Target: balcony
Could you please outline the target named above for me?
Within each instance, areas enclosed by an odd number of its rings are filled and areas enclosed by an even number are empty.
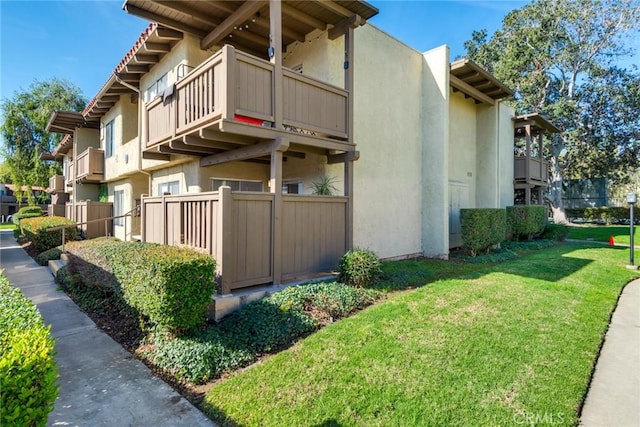
[[[217,140],[215,135],[227,136],[219,141],[243,143],[254,143],[258,139],[272,139],[279,133],[286,133],[301,143],[329,149],[343,149],[352,145],[349,141],[348,91],[283,68],[281,76],[276,76],[274,64],[242,52],[228,45],[196,68],[185,78],[176,84],[172,95],[154,100],[146,106],[147,139],[143,142],[147,150],[168,143],[174,150],[178,145],[185,151],[188,137],[195,136],[201,139]],[[284,130],[273,129],[277,111],[281,111]],[[282,100],[273,96],[277,78],[282,81]],[[220,144],[204,148],[211,149],[220,149]],[[204,129],[210,137],[203,137]]]
[[[54,176],[50,178],[49,182],[48,191],[52,193],[66,192],[65,191],[65,185],[64,176],[62,175],[54,175]]]
[[[75,162],[77,169],[76,181],[83,183],[98,183],[104,179],[104,151],[90,147],[78,156]]]
[[[514,159],[514,179],[516,183],[525,183],[546,186],[549,181],[548,162],[535,157],[525,156],[516,156]]]
[[[75,174],[74,169],[74,162],[69,162],[66,167],[66,171],[65,175],[66,181],[66,186],[68,187],[72,187],[73,185]]]

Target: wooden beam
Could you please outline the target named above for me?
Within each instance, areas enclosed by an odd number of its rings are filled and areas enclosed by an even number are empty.
[[[219,25],[222,21],[221,19],[207,15],[190,7],[186,4],[180,1],[163,1],[153,0],[153,2],[166,8],[183,14],[188,16],[189,18],[209,26],[215,26]],[[220,2],[211,2],[212,6]],[[232,9],[228,14],[233,12]]]
[[[215,141],[224,142],[234,144],[249,145],[257,142],[256,139],[248,140],[244,137],[226,132],[218,132],[208,129],[201,129],[199,132],[199,136],[201,139]]]
[[[120,96],[115,96],[102,96],[99,101],[100,102],[117,102],[120,100]]]
[[[257,158],[265,155],[270,154],[274,151],[287,151],[289,144],[287,140],[280,138],[276,138],[275,140],[267,141],[229,151],[224,152],[205,157],[200,160],[200,166],[203,167],[235,161],[239,161]]]
[[[360,156],[360,151],[349,151],[349,152],[338,154],[331,155],[327,155],[327,163],[332,164],[343,163],[347,161],[357,161]]]
[[[207,154],[214,154],[220,152],[220,150],[210,147],[197,146],[184,144],[183,142],[177,141],[169,141],[169,147],[173,150],[177,150],[186,152],[197,153],[204,155]]]
[[[150,21],[159,23],[166,27],[193,34],[199,37],[203,37],[206,33],[204,31],[197,29],[179,21],[169,18],[163,16],[138,7],[126,3],[123,8],[126,12],[146,19]]]
[[[319,0],[317,3],[322,6],[326,9],[338,15],[345,17],[350,17],[354,13],[347,9],[336,2],[331,0]]]
[[[205,139],[194,136],[183,136],[182,139],[183,143],[189,146],[196,147],[213,148],[223,150],[232,150],[238,148],[238,145],[230,143],[217,141],[209,139]]]
[[[169,44],[163,43],[158,43],[146,41],[143,45],[146,51],[151,52],[163,53],[167,53],[171,50],[171,46]]]
[[[476,100],[480,102],[484,102],[490,105],[495,105],[495,100],[489,97],[483,93],[453,75],[450,75],[450,85],[455,88],[472,97]]]
[[[143,151],[142,154],[143,159],[149,160],[153,160],[170,161],[170,155],[158,153],[158,152],[147,151]]]
[[[271,55],[270,62],[274,65],[273,74],[273,83],[274,127],[282,130],[283,126],[284,103],[283,92],[284,81],[283,83],[282,64],[283,51],[282,48],[282,8],[282,0],[269,0],[270,26],[270,45]]]
[[[161,145],[157,147],[157,151],[160,153],[167,154],[175,154],[188,156],[195,157],[200,157],[200,155],[191,151],[175,150],[168,146],[165,146]]]
[[[304,23],[305,24],[318,29],[323,30],[326,28],[326,24],[320,20],[305,13],[289,5],[290,4],[283,3],[281,7],[284,14],[288,16]]]
[[[302,152],[294,151],[288,151],[290,150],[286,151],[285,156],[288,157],[304,159],[306,158],[306,153]]]
[[[146,74],[149,70],[149,66],[147,65],[141,65],[129,64],[125,66],[126,71],[129,73]]]
[[[257,44],[265,48],[269,47],[269,40],[245,29],[241,31],[234,31],[232,39],[242,39],[251,43]]]
[[[140,76],[141,75],[129,73],[118,73],[118,77],[123,81],[130,83],[135,83],[139,82]]]
[[[183,32],[168,28],[160,27],[159,26],[156,30],[157,36],[162,39],[175,40],[182,40],[184,36]]]
[[[159,55],[147,54],[136,53],[134,56],[134,60],[139,63],[142,64],[155,64],[159,62]]]
[[[257,1],[248,1],[244,3],[232,14],[202,39],[199,47],[203,50],[207,49],[221,41],[234,27],[244,22],[261,9],[265,5],[264,1],[261,0]]]
[[[354,15],[349,18],[344,19],[335,26],[328,31],[328,37],[330,40],[334,40],[341,36],[345,34],[349,28],[355,28],[362,25],[367,22],[359,15]]]

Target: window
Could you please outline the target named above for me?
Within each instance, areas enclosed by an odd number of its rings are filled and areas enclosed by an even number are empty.
[[[157,97],[162,95],[164,91],[168,86],[168,73],[166,73],[157,80],[148,88],[144,92],[143,96],[145,103],[149,103]]]
[[[180,185],[179,181],[170,181],[172,182],[160,183],[158,186],[158,195],[162,195],[166,193],[174,195],[176,195],[180,193]]]
[[[114,217],[122,216],[125,212],[124,209],[124,190],[119,190],[114,192],[114,202],[113,213]],[[113,223],[115,227],[116,226],[123,226],[125,218],[114,218]]]
[[[302,194],[303,192],[303,188],[302,181],[300,180],[286,180],[288,181],[283,181],[282,189],[282,193],[285,194]]]
[[[105,157],[112,157],[114,150],[114,133],[113,135],[114,120],[112,120],[106,124],[104,129],[105,131],[104,135],[105,139]]]
[[[195,68],[186,64],[179,64],[177,70],[177,79],[178,81],[185,77]]]
[[[263,183],[260,181],[238,180],[227,179],[221,178],[212,178],[212,191],[218,191],[220,186],[229,186],[232,191],[244,191],[263,192]]]

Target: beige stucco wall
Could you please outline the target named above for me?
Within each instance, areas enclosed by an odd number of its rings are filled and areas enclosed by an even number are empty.
[[[421,101],[422,83],[420,78],[422,71],[422,55],[371,25],[366,25],[355,30],[354,140],[360,153],[360,159],[354,163],[354,245],[372,249],[382,258],[412,255],[421,252],[421,191],[422,121],[423,117]]]
[[[152,188],[152,196],[159,196],[158,191],[158,185],[162,183],[166,183],[174,181],[178,181],[180,184],[180,194],[189,193],[196,193],[209,190],[205,188],[203,189],[201,184],[199,162],[194,160],[193,162],[185,163],[154,171],[151,174]]]
[[[122,213],[126,213],[130,211],[135,207],[136,199],[140,199],[142,194],[147,193],[147,176],[140,174],[130,176],[126,179],[114,182],[108,184],[108,201],[114,203],[114,195],[115,191],[124,191],[124,204],[122,209]],[[125,221],[126,225],[115,225],[113,229],[115,237],[121,240],[131,240],[131,235],[140,235],[140,217],[126,216]]]
[[[245,162],[232,162],[203,168],[199,168],[199,180],[202,191],[212,191],[212,178],[240,180],[261,181],[265,192],[269,192],[268,185],[270,170],[269,165]]]
[[[295,42],[288,46],[283,59],[283,66],[292,68],[302,64],[303,70],[303,74],[340,87],[344,87],[344,38],[340,37],[334,40],[329,40],[327,31],[321,32],[317,30],[307,35],[305,43]],[[362,31],[357,29],[356,32]]]
[[[423,113],[422,132],[423,143],[422,160],[422,251],[425,256],[447,258],[449,250],[449,148],[448,142],[450,129],[449,110],[449,47],[442,46],[424,53],[422,109]]]
[[[477,107],[477,154],[476,163],[477,167],[476,188],[476,207],[481,208],[494,208],[499,207],[499,188],[498,186],[500,170],[498,168],[498,152],[499,138],[498,123],[499,105],[491,106],[480,103]]]
[[[104,151],[106,143],[104,128],[106,124],[113,120],[114,152],[112,156],[105,158],[105,181],[110,181],[138,171],[139,163],[140,150],[138,138],[138,99],[137,95],[121,95],[119,101],[101,118],[101,147]]]
[[[514,205],[514,159],[513,150],[514,142],[514,123],[515,111],[506,104],[501,103],[499,109],[498,129],[499,133],[498,137],[499,141],[498,165],[499,169],[498,180],[499,195],[498,206],[503,207]]]
[[[469,198],[467,207],[476,207],[476,187],[477,171],[476,167],[477,149],[476,109],[476,105],[472,98],[465,99],[463,95],[459,93],[451,93],[449,99],[449,142],[448,146],[449,154],[449,181],[459,183],[468,187]]]

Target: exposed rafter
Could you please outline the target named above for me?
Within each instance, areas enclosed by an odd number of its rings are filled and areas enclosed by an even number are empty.
[[[271,141],[267,141],[225,152],[205,157],[200,160],[200,166],[203,167],[235,161],[239,161],[257,158],[267,155],[274,151],[287,151],[290,142],[278,138]]]
[[[262,0],[258,0],[254,1],[248,1],[244,3],[232,14],[202,39],[200,47],[204,50],[220,42],[229,32],[232,28],[244,22],[261,9],[266,3]]]
[[[134,15],[142,17],[151,21],[160,23],[165,26],[171,28],[196,35],[200,37],[204,36],[204,32],[188,25],[180,22],[154,13],[137,7],[127,3],[123,7],[125,11]]]
[[[312,27],[322,30],[326,29],[326,24],[321,21],[320,20],[305,13],[285,3],[281,4],[282,13],[298,20]]]

